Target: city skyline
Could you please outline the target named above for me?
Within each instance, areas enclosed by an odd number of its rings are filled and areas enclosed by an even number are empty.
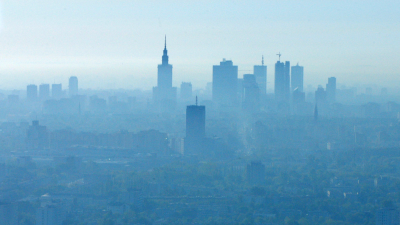
[[[399,36],[400,2],[360,0],[336,1],[296,0],[244,1],[121,0],[117,1],[39,0],[0,1],[0,225],[74,225],[78,224],[213,225],[313,225],[400,225],[400,71]]]
[[[399,3],[388,1],[378,3],[370,2],[359,4],[355,1],[332,3],[316,3],[312,1],[306,1],[301,4],[291,1],[279,4],[275,2],[253,2],[261,7],[249,14],[254,7],[240,2],[228,4],[228,2],[216,3],[188,4],[178,1],[173,2],[171,6],[160,1],[148,11],[149,3],[122,1],[110,8],[108,3],[96,3],[89,1],[78,5],[73,2],[65,1],[50,4],[46,1],[35,3],[27,1],[17,4],[10,1],[3,1],[1,5],[1,22],[0,45],[2,49],[1,58],[0,75],[4,81],[0,89],[23,89],[26,83],[62,83],[66,85],[65,79],[72,75],[80,77],[82,87],[93,88],[139,88],[150,90],[156,80],[154,64],[158,63],[160,40],[166,33],[169,37],[170,54],[174,57],[171,63],[175,65],[173,86],[177,86],[182,82],[191,81],[195,88],[203,88],[212,78],[212,65],[224,58],[234,60],[239,67],[239,78],[254,66],[260,64],[261,56],[264,55],[269,74],[273,74],[273,63],[277,60],[276,53],[282,52],[282,61],[291,61],[294,65],[298,62],[305,67],[305,84],[316,86],[324,82],[326,78],[334,76],[347,85],[366,84],[377,84],[383,86],[395,87],[400,69],[395,62],[400,60],[396,53],[398,48],[396,42],[399,32],[394,21],[399,16],[395,10]],[[271,75],[268,83],[274,82]],[[18,83],[26,80],[24,86]],[[235,17],[229,14],[234,11]],[[177,5],[181,10],[176,11]]]

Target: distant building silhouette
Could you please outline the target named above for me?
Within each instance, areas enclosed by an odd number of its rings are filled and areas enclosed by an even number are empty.
[[[176,102],[177,95],[177,91],[176,87],[172,87],[172,71],[173,67],[169,62],[168,52],[166,46],[166,39],[165,41],[165,46],[163,52],[162,60],[162,64],[158,64],[158,69],[157,86],[153,88],[153,99],[156,103],[161,104],[169,104],[169,106],[172,102]]]
[[[326,92],[322,86],[318,86],[318,88],[315,92],[315,103],[319,105],[320,106],[322,106],[326,104],[327,97],[327,93]]]
[[[224,59],[219,65],[214,65],[213,67],[212,100],[223,105],[237,105],[238,79],[238,67],[233,65],[233,61]]]
[[[326,97],[328,102],[330,103],[334,103],[336,100],[336,78],[334,77],[330,77],[329,79],[328,77],[328,82],[326,86]]]
[[[206,117],[205,106],[201,106],[197,105],[197,97],[196,100],[196,105],[191,105],[187,106],[186,111],[186,131],[185,146],[184,148],[185,154],[201,154],[202,144],[204,140],[205,136],[205,119]]]
[[[39,98],[42,99],[48,99],[50,96],[50,85],[48,84],[43,84],[39,85]]]
[[[27,88],[27,99],[30,100],[36,100],[38,96],[38,94],[37,85],[31,84],[32,85],[28,85]]]
[[[288,102],[290,97],[290,63],[291,62],[287,61],[285,63],[278,61],[275,65],[275,97],[277,101],[281,101]]]
[[[69,96],[73,96],[78,94],[78,78],[75,76],[71,76],[69,79]]]
[[[252,112],[256,111],[259,107],[260,97],[260,93],[258,85],[256,81],[256,76],[252,74],[244,74],[243,77],[243,86],[244,90],[243,99],[243,109]]]
[[[256,185],[263,184],[265,181],[265,166],[260,162],[262,161],[252,161],[251,163],[247,165],[247,172],[246,170],[247,176],[247,181],[250,183],[248,184]]]
[[[301,65],[300,67],[298,64],[296,66],[292,66],[291,69],[291,91],[293,92],[296,88],[301,92],[303,92],[304,91],[303,86],[304,73],[304,69]]]
[[[36,121],[32,121],[32,125],[28,127],[27,134],[27,148],[30,149],[42,149],[46,147],[48,147],[48,132],[46,126],[43,126],[39,125],[39,121],[35,120]]]
[[[180,89],[180,96],[181,100],[185,101],[190,100],[192,100],[192,84],[189,82],[182,82]]]
[[[305,93],[301,91],[297,88],[293,90],[292,95],[292,103],[295,104],[304,103],[305,101]]]
[[[308,114],[307,109],[307,105],[305,101],[305,93],[300,91],[298,88],[297,88],[293,90],[292,95],[292,107],[293,113],[298,115],[303,114]]]
[[[89,101],[89,107],[91,112],[96,113],[105,113],[107,109],[107,101],[104,99],[100,98],[96,95],[92,96],[90,96]]]
[[[62,91],[62,84],[52,84],[52,88],[51,93],[52,91],[52,97],[55,98],[61,98],[63,94]]]
[[[264,57],[262,57],[262,64],[260,65],[255,65],[254,68],[254,74],[259,90],[261,95],[264,96],[266,95],[267,91],[267,66],[264,65]]]

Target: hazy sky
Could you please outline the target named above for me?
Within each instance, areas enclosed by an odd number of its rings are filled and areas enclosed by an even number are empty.
[[[260,64],[262,54],[268,67],[268,88],[273,87],[274,64],[277,60],[277,53],[282,52],[282,60],[289,60],[293,64],[299,63],[305,67],[305,84],[325,84],[329,76],[336,76],[339,82],[351,85],[358,83],[376,83],[380,85],[396,86],[400,79],[400,1],[344,1],[340,0],[330,1],[283,0],[275,1],[174,1],[72,0],[2,0],[1,4],[0,59],[0,89],[24,88],[28,83],[62,83],[66,87],[69,76],[74,75],[78,76],[81,88],[136,88],[149,89],[156,84],[157,66],[160,62],[164,43],[164,34],[166,34],[170,60],[174,67],[174,84],[178,85],[183,81],[191,81],[195,87],[202,87],[212,79],[212,65],[217,64],[224,58],[231,59],[239,68],[240,78],[243,73],[251,73],[253,64]]]

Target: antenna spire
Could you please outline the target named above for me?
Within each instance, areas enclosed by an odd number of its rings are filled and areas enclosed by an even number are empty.
[[[262,65],[264,65],[264,58],[262,54]]]
[[[166,48],[166,34],[165,36],[165,50]]]
[[[196,107],[198,104],[198,98],[196,94]]]
[[[279,60],[280,62],[281,55],[280,51],[278,54],[275,54],[279,56]]]

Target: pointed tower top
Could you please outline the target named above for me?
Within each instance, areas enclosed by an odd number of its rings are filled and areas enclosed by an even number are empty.
[[[168,52],[166,46],[166,34],[165,36],[165,46],[163,52],[162,61],[162,65],[167,65],[168,63]]]
[[[166,34],[165,36],[165,50],[166,48]]]

